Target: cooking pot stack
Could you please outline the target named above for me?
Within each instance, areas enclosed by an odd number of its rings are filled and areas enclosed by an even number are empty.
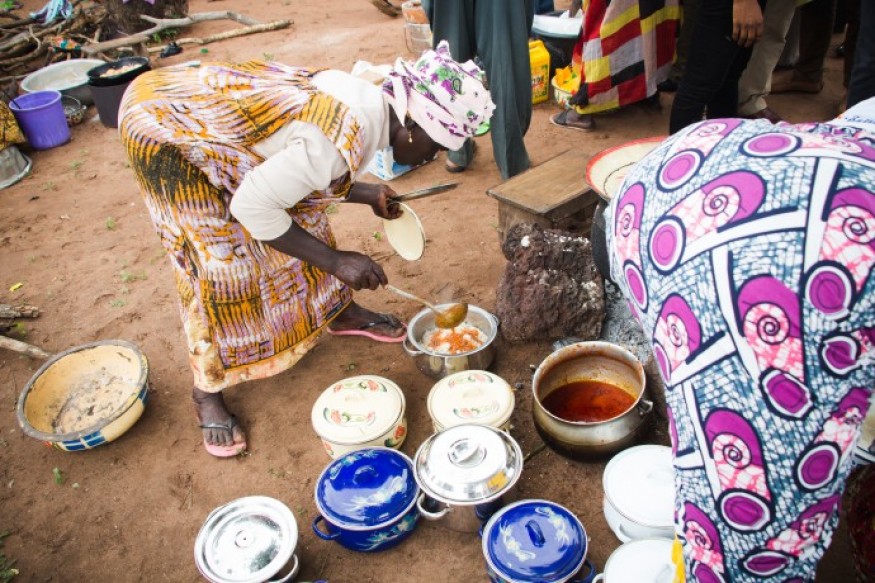
[[[587,558],[589,538],[582,522],[569,509],[551,500],[520,499],[516,487],[523,470],[523,452],[510,432],[516,395],[507,381],[485,370],[448,371],[444,361],[428,370],[430,376],[439,376],[426,401],[434,433],[421,443],[412,459],[399,450],[407,437],[406,398],[400,387],[390,379],[374,375],[359,375],[337,381],[323,391],[315,401],[311,413],[312,426],[331,460],[316,480],[314,494],[317,515],[310,526],[317,537],[365,554],[392,548],[410,537],[423,518],[451,531],[479,535],[488,579],[494,583],[571,582],[647,583],[672,574],[673,504],[673,471],[669,447],[646,445],[625,449],[610,460],[604,474],[604,513],[610,527],[623,544],[611,557],[600,575]],[[194,555],[201,574],[210,582],[283,582],[293,580],[300,569],[296,552],[298,529],[294,514],[279,500],[256,496],[239,499],[214,510],[200,529]],[[545,359],[545,363],[572,369],[567,363],[577,352],[566,350],[559,358]],[[541,385],[553,378],[543,369],[536,379]],[[604,347],[589,348],[581,353],[605,355]],[[636,400],[635,419],[644,415]],[[569,456],[568,447],[555,449]]]

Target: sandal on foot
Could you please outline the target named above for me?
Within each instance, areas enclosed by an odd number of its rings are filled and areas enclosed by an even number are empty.
[[[204,437],[203,443],[205,450],[210,454],[219,458],[227,458],[236,456],[247,449],[247,445],[245,441],[241,443],[234,443],[231,445],[225,446],[213,444],[209,444]],[[239,425],[236,416],[232,415],[228,422],[222,423],[217,422],[213,423],[199,424],[200,429],[217,429],[227,431],[233,439],[233,429]]]
[[[452,173],[461,173],[468,169],[468,165],[463,166],[457,165],[449,160],[445,161],[445,171]],[[471,156],[472,160],[477,151],[477,143],[473,141],[472,145]],[[469,164],[470,166],[470,159]]]
[[[549,118],[550,123],[559,127],[585,132],[591,131],[595,128],[595,124],[590,115],[589,121],[580,126],[576,125],[572,125],[568,123],[567,118],[570,110],[566,110],[554,115]]]
[[[396,337],[379,334],[368,330],[381,325],[386,325],[397,328],[399,327],[406,331],[406,324],[401,323],[399,320],[387,314],[379,314],[378,320],[366,323],[355,329],[333,330],[328,326],[327,331],[328,335],[341,336],[362,336],[379,342],[392,343],[398,343],[403,342],[406,337],[404,333]]]

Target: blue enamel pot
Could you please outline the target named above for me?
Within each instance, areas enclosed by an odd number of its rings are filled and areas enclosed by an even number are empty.
[[[517,502],[504,507],[492,516],[482,529],[482,546],[489,578],[492,583],[532,583],[548,581],[555,583],[591,583],[596,575],[595,567],[586,559],[588,548],[588,538],[581,522],[575,515],[562,506],[549,501],[532,499]]]
[[[351,550],[366,552],[385,550],[398,544],[411,534],[419,518],[416,501],[420,491],[413,474],[412,460],[400,451],[383,447],[361,449],[344,455],[325,468],[316,483],[315,500],[319,514],[312,523],[313,533],[325,540],[332,540]]]

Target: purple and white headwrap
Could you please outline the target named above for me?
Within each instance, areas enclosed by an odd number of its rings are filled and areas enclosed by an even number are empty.
[[[436,49],[425,51],[414,64],[398,58],[382,88],[400,121],[408,115],[436,142],[452,150],[461,148],[466,138],[473,136],[482,123],[490,119],[495,106],[483,83],[484,73],[473,61],[458,63],[452,59],[447,41],[441,41]]]

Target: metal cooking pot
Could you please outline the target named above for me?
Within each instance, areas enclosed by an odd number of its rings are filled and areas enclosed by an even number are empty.
[[[582,342],[564,347],[552,353],[538,367],[533,377],[532,388],[534,398],[532,410],[535,426],[545,442],[561,454],[574,459],[600,457],[614,453],[632,444],[643,429],[654,404],[645,398],[645,379],[643,367],[636,357],[626,349],[608,342]],[[555,390],[570,383],[583,380],[591,380],[609,383],[625,390],[635,396],[635,401],[629,409],[614,418],[598,422],[575,422],[566,420],[552,414],[541,404],[545,397]]]
[[[467,424],[452,427],[431,436],[420,447],[414,460],[415,478],[423,492],[416,501],[421,515],[450,529],[462,532],[477,532],[493,514],[512,500],[516,483],[522,471],[523,459],[521,449],[515,440],[505,432],[487,426]]]
[[[446,355],[434,352],[422,343],[423,335],[436,328],[434,312],[429,309],[421,310],[408,324],[408,330],[403,346],[408,355],[413,357],[417,368],[424,374],[437,380],[457,372],[468,370],[486,370],[493,361],[495,348],[493,344],[498,332],[499,321],[496,316],[481,308],[469,305],[468,312],[465,322],[480,329],[488,336],[482,347],[469,352],[452,355]],[[452,304],[442,304],[435,306],[438,310],[448,307]]]
[[[294,579],[299,569],[298,559],[294,552],[297,544],[298,530],[294,515],[288,507],[278,500],[263,496],[251,496],[235,500],[212,511],[198,533],[194,551],[196,565],[201,574],[212,583],[263,583],[268,582],[285,583]]]

